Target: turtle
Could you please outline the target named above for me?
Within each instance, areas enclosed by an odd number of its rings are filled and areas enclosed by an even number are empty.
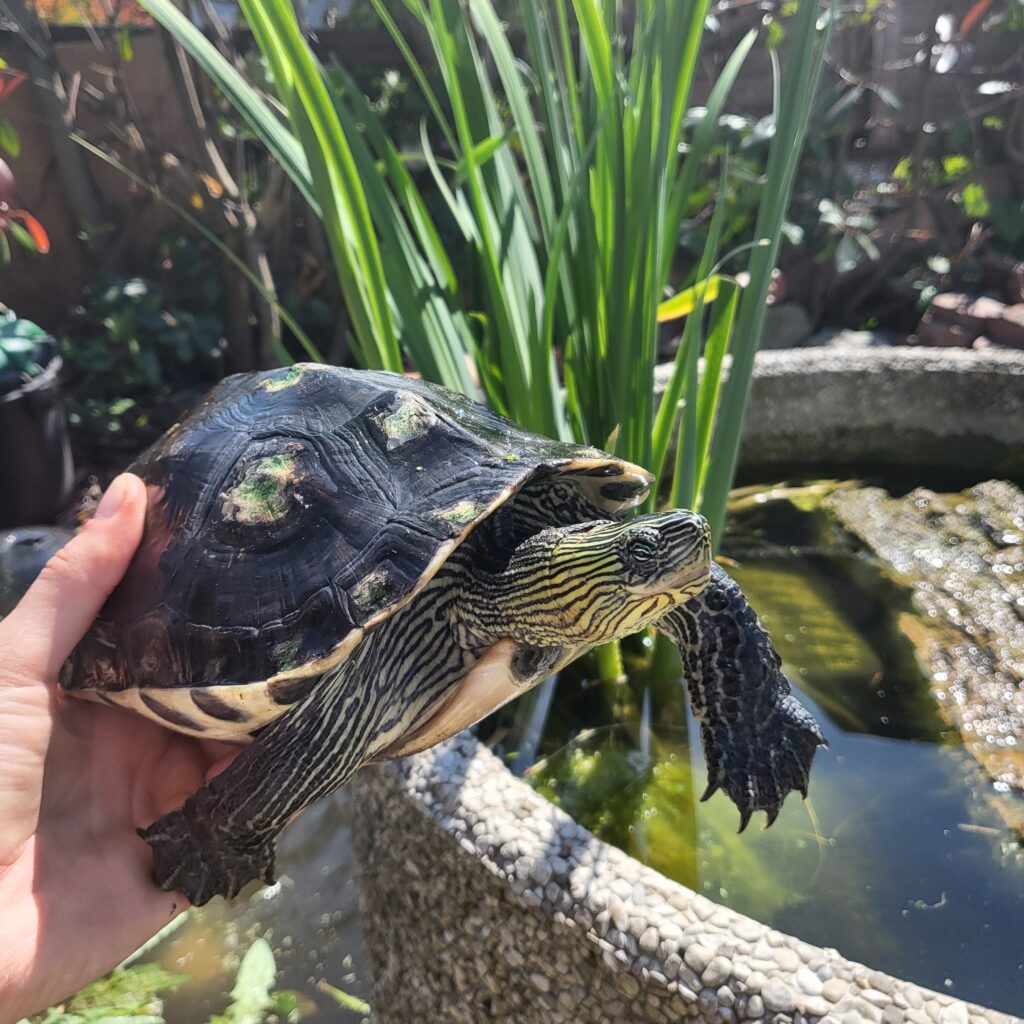
[[[771,644],[736,585],[713,563],[707,520],[685,509],[630,516],[653,485],[650,472],[604,451],[541,437],[455,392],[406,375],[298,363],[288,368],[228,376],[129,467],[147,484],[144,536],[124,578],[61,670],[61,685],[73,695],[128,708],[186,734],[245,744],[233,762],[172,811],[139,831],[153,849],[154,881],[199,906],[215,896],[233,897],[251,880],[273,881],[276,835],[298,811],[344,783],[359,767],[421,751],[469,726],[595,646],[654,625],[682,646],[709,767],[709,792],[721,785],[740,808],[743,826],[756,808],[773,818],[789,790],[806,791],[812,756],[823,738],[813,717],[792,697]]]

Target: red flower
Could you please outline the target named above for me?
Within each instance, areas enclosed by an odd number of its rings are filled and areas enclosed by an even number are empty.
[[[4,231],[11,220],[19,220],[30,236],[37,251],[42,255],[50,250],[50,243],[46,231],[38,220],[25,210],[11,208],[10,202],[13,198],[15,183],[14,175],[7,163],[0,158],[0,232]]]

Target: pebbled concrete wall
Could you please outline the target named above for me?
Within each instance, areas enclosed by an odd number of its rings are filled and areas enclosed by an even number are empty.
[[[769,928],[686,889],[598,839],[515,777],[473,737],[464,734],[422,755],[362,771],[351,784],[356,850],[362,876],[363,919],[374,969],[373,1012],[378,1024],[622,1024],[662,1024],[682,1020],[811,1024],[822,1019],[843,1024],[1010,1024],[1015,1018],[921,988]]]
[[[745,472],[789,466],[902,465],[943,470],[965,470],[991,477],[1024,477],[1024,352],[883,347],[866,349],[816,348],[761,352],[757,356],[741,451],[741,463]],[[659,389],[667,381],[668,367],[657,370]]]

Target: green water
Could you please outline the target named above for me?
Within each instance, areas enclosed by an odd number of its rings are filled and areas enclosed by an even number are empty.
[[[720,792],[704,805],[694,801],[706,784],[697,728],[685,705],[681,681],[653,688],[639,681],[619,687],[619,693],[566,672],[558,683],[540,740],[537,763],[525,773],[534,785],[597,834],[673,878],[732,908],[814,943],[837,948],[846,956],[943,992],[1024,1015],[1024,856],[999,811],[1011,798],[995,793],[948,735],[910,649],[897,630],[899,601],[861,590],[841,552],[826,556],[778,555],[746,559],[731,570],[772,634],[794,688],[819,717],[831,746],[817,754],[807,803],[792,794],[773,828],[736,834],[738,812]],[[505,737],[499,749],[520,752],[524,736],[521,726]],[[609,726],[613,707],[623,719]]]
[[[278,856],[278,882],[272,886],[257,889],[250,898],[230,902],[218,899],[188,914],[185,922],[144,957],[173,972],[187,975],[190,981],[164,997],[167,1024],[200,1024],[226,1009],[240,960],[257,935],[270,942],[278,971],[274,988],[295,991],[303,1018],[329,1024],[358,1024],[365,1016],[341,1005],[330,994],[331,987],[361,999],[369,999],[369,966],[360,919],[358,881],[351,841],[349,804],[344,789],[308,808],[280,837]]]

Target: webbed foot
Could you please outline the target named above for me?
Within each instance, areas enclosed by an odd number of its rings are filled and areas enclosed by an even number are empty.
[[[740,810],[740,833],[745,829],[755,811],[765,810],[767,828],[774,822],[788,793],[795,789],[806,799],[812,762],[817,747],[828,745],[814,717],[792,694],[784,693],[771,705],[765,718],[728,722],[722,720],[702,722],[701,735],[708,771],[708,786],[701,799],[706,800],[720,787]]]
[[[707,587],[700,595],[666,613],[658,627],[679,646],[692,708],[700,723],[709,781],[703,800],[721,788],[740,809],[742,832],[755,810],[765,810],[769,826],[775,821],[786,795],[794,789],[806,797],[813,758],[817,747],[827,744],[813,715],[793,696],[770,637],[736,583],[716,564]]]
[[[224,834],[189,815],[187,805],[183,808],[168,813],[146,828],[137,830],[152,848],[154,857],[154,879],[162,890],[182,892],[194,906],[201,906],[215,896],[233,898],[248,882],[257,879],[269,884],[274,881],[275,863],[274,840],[252,837],[248,843],[240,842],[240,837]]]

